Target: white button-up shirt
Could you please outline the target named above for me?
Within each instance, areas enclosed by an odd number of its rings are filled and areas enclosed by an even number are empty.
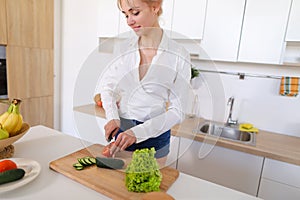
[[[144,77],[140,81],[139,72],[140,57],[138,43],[138,37],[134,37],[125,41],[119,48],[120,52],[104,71],[100,79],[100,91],[101,97],[106,114],[107,120],[123,118],[134,119],[145,123],[131,128],[137,138],[137,142],[143,141],[151,137],[156,137],[170,129],[175,125],[179,123],[184,119],[188,100],[188,93],[190,89],[191,69],[191,65],[189,53],[180,45],[170,39],[164,32],[156,55],[153,58],[149,68]],[[168,108],[165,104],[169,101]],[[119,109],[116,102],[119,101]]]

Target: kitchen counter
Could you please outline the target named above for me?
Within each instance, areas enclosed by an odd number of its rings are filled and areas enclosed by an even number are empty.
[[[42,169],[38,177],[30,183],[15,190],[2,193],[1,192],[0,199],[9,199],[22,200],[41,199],[45,200],[60,199],[109,199],[109,198],[68,178],[61,174],[49,169],[49,163],[52,161],[81,149],[87,147],[88,143],[79,139],[49,128],[42,126],[35,126],[30,128],[30,129],[26,135],[14,144],[15,148],[15,158],[26,158],[35,160],[41,165]],[[180,173],[179,177],[167,192],[176,199],[192,200],[193,199],[229,199],[227,200],[238,199],[248,200],[257,198],[216,184],[210,182],[181,173]]]
[[[192,131],[200,124],[206,120],[199,118],[188,118],[182,123],[172,128],[172,135],[175,136],[189,138],[197,141],[214,143],[219,146],[256,155],[268,158],[285,162],[298,165],[300,166],[300,137],[291,136],[282,134],[274,133],[262,130],[259,130],[259,132],[256,136],[256,146],[247,145],[222,139],[211,139],[202,134],[197,134]],[[74,111],[80,112],[100,117],[105,118],[105,111],[101,108],[93,104],[75,107]]]

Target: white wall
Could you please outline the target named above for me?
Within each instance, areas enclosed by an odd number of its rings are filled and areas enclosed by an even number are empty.
[[[287,97],[279,95],[280,83],[280,79],[262,78],[245,76],[245,80],[240,80],[238,76],[233,75],[209,73],[202,72],[203,80],[208,80],[212,79],[221,81],[210,81],[210,84],[215,84],[214,88],[218,90],[214,93],[220,93],[213,96],[213,101],[220,106],[222,106],[222,102],[225,109],[225,113],[219,113],[216,111],[217,115],[212,116],[211,113],[213,107],[209,104],[211,99],[206,91],[207,87],[203,84],[196,92],[199,96],[199,104],[198,115],[208,119],[214,119],[220,121],[225,121],[228,115],[229,108],[227,105],[227,101],[230,96],[235,96],[235,101],[233,109],[233,118],[238,119],[240,123],[247,122],[254,124],[257,128],[274,132],[296,136],[300,137],[300,94],[296,97]],[[295,67],[252,64],[238,63],[212,62],[194,61],[194,63],[198,68],[206,70],[215,70],[233,72],[238,72],[248,74],[256,74],[276,76],[296,76],[300,77],[300,68]]]
[[[300,97],[283,97],[278,95],[280,80],[274,79],[245,77],[244,81],[235,76],[205,73],[202,73],[203,78],[208,81],[208,85],[203,84],[197,92],[199,96],[200,107],[198,111],[199,115],[206,118],[224,121],[227,116],[227,100],[231,95],[235,96],[235,101],[233,118],[238,118],[240,122],[248,122],[252,123],[258,128],[274,132],[292,135],[300,136]],[[77,135],[74,121],[73,110],[74,103],[80,105],[80,102],[92,103],[92,87],[83,92],[81,97],[76,94],[76,103],[73,99],[75,86],[78,74],[84,65],[97,66],[98,58],[95,54],[95,50],[98,44],[97,31],[97,0],[90,0],[86,1],[78,0],[63,0],[62,5],[61,52],[61,62],[60,77],[61,81],[60,102],[61,131],[74,135]],[[219,62],[217,63],[198,61],[193,61],[202,69],[216,69],[229,71],[244,72],[254,74],[260,73],[262,74],[284,76],[300,76],[300,68],[292,67],[252,64]],[[88,85],[95,81],[95,73],[91,79],[80,78],[81,84],[86,80]],[[87,62],[85,62],[87,58],[92,55],[93,58]]]
[[[64,0],[62,3],[62,17],[61,40],[62,44],[61,49],[61,95],[60,99],[61,105],[61,122],[60,127],[61,131],[74,135],[76,134],[76,132],[73,115],[73,92],[78,73],[81,69],[83,64],[89,55],[96,49],[98,44],[97,31],[97,5],[97,0],[89,0],[85,1],[79,0]]]

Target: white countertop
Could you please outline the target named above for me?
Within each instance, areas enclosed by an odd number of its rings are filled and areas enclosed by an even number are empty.
[[[67,135],[55,130],[42,126],[35,126],[30,129],[26,135],[14,144],[15,148],[15,158],[26,158],[35,160],[40,163],[42,169],[40,174],[36,179],[24,186],[12,191],[4,192],[0,194],[0,199],[7,199],[22,200],[26,199],[30,200],[41,199],[45,200],[49,199],[102,199],[104,200],[109,198],[83,185],[68,178],[63,175],[53,171],[49,167],[49,163],[63,156],[86,147],[89,143],[86,142],[74,137]],[[168,191],[167,193],[171,195],[176,199],[182,200],[203,199],[242,200],[259,199],[257,198],[237,191],[194,177],[181,173],[178,178]]]

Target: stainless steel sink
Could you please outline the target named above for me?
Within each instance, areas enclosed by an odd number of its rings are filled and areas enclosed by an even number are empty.
[[[252,132],[248,132],[240,131],[237,126],[232,127],[230,126],[220,125],[213,123],[207,123],[200,125],[198,129],[197,128],[197,133],[207,134],[214,137],[220,137],[220,138],[228,140],[251,145],[255,145],[256,143],[256,133]]]

